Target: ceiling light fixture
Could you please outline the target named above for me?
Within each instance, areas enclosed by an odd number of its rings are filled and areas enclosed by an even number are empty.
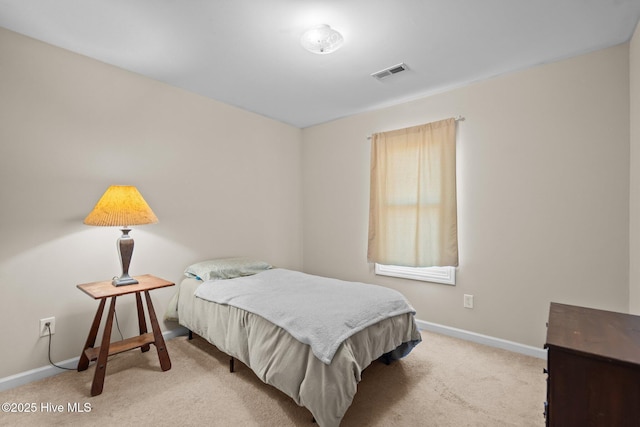
[[[301,43],[304,48],[313,53],[320,54],[327,54],[333,52],[342,46],[344,40],[342,35],[337,31],[333,29],[328,25],[320,25],[305,32],[301,38]]]

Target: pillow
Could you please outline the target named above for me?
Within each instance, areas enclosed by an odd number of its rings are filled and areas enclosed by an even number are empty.
[[[249,276],[271,268],[271,265],[263,261],[254,260],[242,257],[218,259],[203,261],[190,265],[184,272],[185,276],[203,281],[212,280],[228,279],[243,276]]]

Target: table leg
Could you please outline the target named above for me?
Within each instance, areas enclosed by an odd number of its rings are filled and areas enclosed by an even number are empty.
[[[115,310],[116,296],[110,298],[111,300],[108,315],[104,330],[99,354],[97,359],[91,393],[93,397],[102,393],[103,387],[110,344],[110,338],[113,322]]]
[[[156,316],[151,300],[150,296],[149,291],[144,291],[148,311],[151,325],[155,340],[154,344],[156,347],[161,367],[163,371],[168,371],[171,367],[171,363],[166,347],[160,328],[158,324]]]
[[[86,370],[88,368],[90,361],[85,352],[88,348],[92,348],[94,347],[101,319],[104,309],[105,303],[105,299],[101,299],[88,336],[79,361],[77,369],[78,372]]]
[[[137,312],[138,316],[139,332],[140,335],[147,333],[147,326],[141,297],[140,292],[136,292],[135,296],[136,298]],[[141,347],[141,352],[147,352],[150,348],[150,344],[145,345]]]

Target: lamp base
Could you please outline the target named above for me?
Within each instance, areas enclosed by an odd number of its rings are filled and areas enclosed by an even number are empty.
[[[131,285],[139,283],[138,281],[130,276],[128,272],[131,258],[134,246],[134,240],[128,234],[130,230],[127,226],[120,230],[123,233],[117,242],[118,250],[122,266],[122,276],[113,278],[112,283],[115,286]]]
[[[128,275],[124,275],[121,277],[117,277],[112,280],[112,285],[117,286],[122,286],[127,285],[138,284],[139,282],[135,279],[131,277],[127,274]]]

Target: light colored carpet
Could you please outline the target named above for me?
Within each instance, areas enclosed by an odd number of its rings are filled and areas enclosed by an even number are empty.
[[[263,383],[243,364],[236,362],[236,373],[229,373],[227,356],[198,337],[189,342],[184,336],[166,342],[172,363],[172,370],[161,372],[154,346],[147,352],[132,351],[111,357],[108,365],[103,394],[90,398],[90,390],[94,370],[93,365],[85,372],[71,371],[0,393],[0,402],[36,403],[36,413],[0,413],[0,425],[21,426],[105,426],[128,425],[191,426],[315,426],[308,411],[274,388]],[[542,360],[424,331],[423,341],[407,358],[388,366],[376,361],[365,370],[355,398],[342,423],[341,427],[384,426],[544,426],[543,403],[546,393]],[[69,412],[69,404],[84,408],[85,402],[91,411]],[[46,411],[47,403],[63,406],[63,412]]]

